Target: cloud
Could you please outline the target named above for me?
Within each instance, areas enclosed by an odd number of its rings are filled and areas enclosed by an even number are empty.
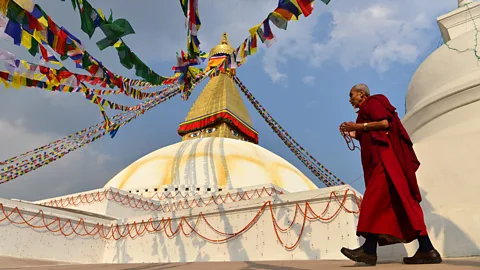
[[[47,166],[5,183],[0,186],[0,197],[9,198],[13,197],[18,199],[35,200],[67,194],[73,191],[82,191],[86,187],[98,188],[103,186],[103,181],[97,181],[100,179],[107,179],[112,176],[107,168],[112,166],[112,157],[106,154],[99,152],[88,146],[83,150],[79,150],[65,156],[60,160],[53,163]],[[7,157],[11,157],[51,142],[60,137],[60,135],[47,132],[38,132],[32,133],[25,125],[24,119],[18,118],[14,118],[9,121],[4,120],[0,120],[0,130],[2,130],[0,142],[0,149],[2,149],[2,158]]]
[[[313,76],[306,76],[302,78],[302,82],[307,85],[314,85],[315,79],[315,77]]]
[[[413,63],[428,49],[432,41],[439,38],[439,31],[435,22],[437,16],[454,9],[450,0],[437,0],[435,6],[428,5],[427,1],[419,1],[409,0],[400,2],[393,0],[385,1],[374,0],[370,1],[354,2],[348,4],[338,1],[333,1],[326,8],[321,5],[316,5],[316,9],[310,17],[290,22],[288,31],[284,31],[273,27],[274,33],[281,37],[279,42],[265,52],[264,61],[265,69],[275,83],[286,76],[281,69],[282,64],[294,60],[305,60],[304,64],[309,64],[314,67],[319,67],[328,60],[339,63],[346,70],[363,66],[367,66],[381,73],[390,69],[392,65]],[[326,10],[333,17],[329,26],[326,22],[328,18],[324,15]],[[318,33],[326,30],[326,37],[317,37]]]

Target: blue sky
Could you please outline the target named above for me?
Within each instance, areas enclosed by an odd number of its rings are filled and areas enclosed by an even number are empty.
[[[350,152],[338,130],[339,123],[355,120],[356,115],[348,102],[348,93],[353,84],[368,83],[372,92],[386,94],[403,118],[405,111],[405,97],[411,77],[421,62],[437,48],[441,36],[435,18],[456,8],[455,0],[363,0],[333,0],[327,7],[317,0],[314,12],[310,17],[290,22],[287,31],[271,27],[278,40],[270,49],[261,44],[258,53],[248,58],[247,63],[238,69],[238,76],[267,110],[302,146],[346,183],[350,183],[362,175],[359,152]],[[190,100],[172,99],[145,114],[121,129],[113,140],[106,137],[45,167],[0,186],[0,197],[33,200],[100,188],[112,177],[137,159],[157,149],[181,141],[176,130],[205,84],[201,83],[195,90]],[[0,86],[0,159],[6,159],[102,121],[98,108],[79,95],[47,92],[39,89],[6,90]],[[127,18],[137,33],[125,38],[127,44],[150,66],[159,74],[172,75],[171,67],[175,64],[175,53],[186,47],[184,20],[178,1],[163,1],[89,0],[94,7],[101,8],[106,13],[112,8],[114,18]],[[218,43],[222,32],[228,32],[232,46],[236,47],[247,37],[249,28],[259,23],[276,7],[277,1],[273,0],[259,2],[255,0],[236,1],[200,0],[199,9],[202,26],[199,33],[202,48],[205,52]],[[80,30],[79,14],[73,10],[70,1],[37,0],[38,4],[43,7],[56,23],[63,26],[84,42],[86,49],[113,71],[124,76],[134,77],[132,72],[122,67],[112,47],[100,52],[94,43],[104,37],[98,30],[91,40]],[[281,156],[296,166],[319,186],[323,187],[273,132],[248,101],[244,99],[260,138],[260,145]],[[21,59],[37,62],[24,48],[0,39],[1,48],[14,53]],[[134,100],[116,98],[112,100],[125,104],[136,104]],[[363,177],[352,184],[363,193]],[[85,73],[75,69],[70,60],[64,63],[75,72]],[[115,115],[116,111],[108,111],[109,115]]]

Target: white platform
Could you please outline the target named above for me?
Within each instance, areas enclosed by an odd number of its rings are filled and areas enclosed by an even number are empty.
[[[134,239],[127,236],[119,240],[103,240],[97,233],[93,236],[64,236],[57,232],[49,232],[46,228],[35,229],[25,225],[15,225],[5,220],[0,223],[0,255],[37,259],[43,259],[81,263],[185,262],[198,261],[235,261],[254,260],[258,261],[277,260],[332,260],[345,259],[339,251],[341,247],[357,247],[359,243],[355,233],[357,218],[355,214],[347,212],[344,208],[357,211],[355,192],[359,195],[352,187],[347,185],[338,187],[256,198],[177,211],[162,213],[130,208],[114,200],[80,204],[74,209],[60,209],[4,199],[0,200],[7,213],[17,206],[24,217],[29,218],[38,213],[43,211],[47,223],[59,217],[63,226],[70,219],[74,228],[82,219],[90,231],[103,224],[106,237],[111,237],[110,226],[118,227],[115,236],[119,237],[118,230],[126,235],[125,227],[131,228],[135,221],[138,230],[142,230],[141,221],[150,221],[156,226],[162,220],[170,220],[171,228],[174,232],[184,216],[178,235],[171,237],[170,225],[165,230],[154,233],[144,233],[140,236],[136,236],[136,230],[132,228],[131,233]],[[188,234],[192,230],[186,225],[187,221],[193,226],[201,212],[213,228],[228,234],[240,231],[253,220],[252,225],[231,240],[219,243],[204,240],[199,235],[215,240],[222,240],[227,236],[216,233],[202,218],[196,229],[198,233],[185,236],[181,228]],[[323,213],[322,218],[334,217],[327,221],[312,221],[306,220],[303,233],[299,236],[305,218],[300,211],[304,211],[307,200],[312,210],[321,216],[330,201],[328,209]],[[294,217],[297,205],[299,206],[296,219],[291,229],[284,232],[275,232],[269,205],[272,204],[273,216],[281,228],[288,227]],[[150,200],[121,191],[112,189],[114,193],[119,193],[122,197],[131,196],[146,201]],[[44,228],[41,218],[34,218],[31,222]],[[345,197],[344,207],[330,195],[335,193],[341,201]],[[298,246],[290,250],[284,248],[296,243],[299,238]],[[84,234],[83,226],[79,226],[77,233]],[[49,226],[51,230],[58,229],[58,224]],[[71,228],[68,224],[63,229],[71,233]],[[19,220],[19,215],[13,214],[12,219]],[[103,214],[88,214],[85,210]],[[258,219],[253,218],[264,209]],[[348,189],[348,195],[343,196]],[[163,203],[157,201],[150,203]]]

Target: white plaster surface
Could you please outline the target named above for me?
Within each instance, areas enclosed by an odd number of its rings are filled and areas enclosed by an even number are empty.
[[[33,228],[25,224],[18,225],[3,219],[6,217],[1,213],[0,232],[0,254],[4,256],[11,256],[23,258],[40,259],[75,262],[80,263],[97,263],[102,262],[105,245],[105,241],[97,237],[79,237],[74,234],[70,236],[64,236],[59,232],[51,232],[44,228],[44,224],[47,224],[59,219],[63,225],[66,220],[71,220],[74,225],[81,219],[84,220],[87,230],[92,230],[96,224],[110,224],[111,219],[93,217],[65,211],[8,200],[0,198],[0,203],[7,214],[17,207],[21,212],[24,218],[28,220],[41,211],[43,211],[45,223],[39,218],[34,218],[30,223],[34,226],[41,226],[42,228]],[[9,217],[15,222],[24,222],[15,212]],[[48,227],[54,231],[59,231],[58,223],[54,223]],[[71,227],[66,226],[64,233],[68,234],[72,232]]]
[[[134,239],[112,240],[104,240],[98,237],[65,236],[49,232],[44,229],[34,229],[23,226],[19,227],[6,221],[0,222],[0,240],[0,255],[19,257],[83,263],[172,262],[205,261],[279,260],[332,259],[344,259],[339,251],[342,246],[358,247],[358,239],[355,234],[356,220],[354,214],[348,213],[341,209],[335,218],[327,222],[306,220],[306,225],[298,246],[291,251],[285,249],[279,242],[275,234],[269,208],[266,208],[255,224],[242,234],[224,243],[213,243],[205,241],[195,234],[188,237],[182,234],[169,238],[164,232],[148,233]],[[88,217],[84,214],[72,212],[77,210],[62,210],[2,199],[1,202],[7,210],[18,205],[27,217],[42,210],[51,218],[58,217],[72,220],[74,225],[83,217],[90,229],[98,223],[105,224],[118,224],[121,232],[124,223],[136,223],[153,218],[154,222],[163,218],[171,218],[173,231],[177,228],[179,217],[185,216],[193,226],[192,217],[196,218],[201,211],[216,229],[229,233],[236,232],[243,228],[267,201],[273,201],[274,215],[282,227],[286,227],[294,217],[295,208],[298,202],[304,212],[305,201],[309,202],[314,211],[321,215],[330,199],[330,193],[335,190],[341,200],[346,189],[356,191],[349,186],[335,187],[268,197],[191,209],[162,214],[146,213],[142,216],[112,220],[108,218]],[[278,233],[287,246],[295,243],[303,223],[303,217],[299,212],[291,230]],[[198,231],[208,237],[214,239],[224,238],[207,227],[205,221],[198,223]],[[323,216],[328,218],[338,209],[339,203],[332,201],[328,210]],[[345,204],[347,208],[357,210],[352,193],[349,193]],[[183,228],[187,234],[191,229],[184,224]],[[171,234],[169,226],[166,231]]]
[[[274,215],[278,220],[281,227],[286,227],[294,217],[295,209],[298,202],[303,212],[306,199],[316,213],[321,214],[328,203],[331,191],[339,190],[339,199],[343,199],[343,192],[348,186],[339,187],[294,193],[233,203],[227,205],[211,206],[200,209],[184,210],[156,217],[153,219],[172,218],[172,227],[167,226],[167,232],[150,233],[133,240],[129,238],[107,244],[104,261],[115,263],[156,262],[222,261],[269,260],[321,260],[344,259],[340,252],[342,246],[353,247],[358,247],[358,240],[355,234],[356,225],[354,215],[341,210],[337,216],[329,222],[313,221],[307,221],[299,246],[291,251],[286,250],[277,239],[274,229],[270,212],[267,208],[252,227],[237,237],[224,243],[214,243],[206,241],[194,233],[188,237],[180,232],[178,236],[169,237],[177,228],[180,221],[179,217],[189,215],[195,218],[188,220],[193,227],[195,223],[197,215],[201,212],[205,215],[210,224],[220,231],[227,233],[235,233],[241,230],[254,218],[266,201],[273,199],[274,209]],[[303,223],[303,217],[298,211],[296,223],[287,233],[278,232],[282,240],[289,246],[295,243]],[[223,239],[227,236],[217,234],[202,220],[196,229],[198,233],[212,240]],[[329,218],[338,208],[338,204],[333,201],[324,216]],[[352,209],[357,209],[353,204],[353,198],[349,197],[345,207]],[[183,228],[187,234],[191,232],[191,228],[184,223]],[[122,221],[130,224],[134,218],[130,218]],[[152,215],[138,218],[145,220],[149,219]]]
[[[443,256],[450,257],[480,255],[480,219],[478,198],[480,190],[480,125],[480,66],[472,50],[461,53],[455,51],[443,45],[434,52],[419,66],[410,83],[407,95],[407,113],[402,120],[414,143],[414,148],[421,163],[417,176],[420,188],[424,198],[422,204],[429,233],[433,243]],[[472,3],[469,10],[464,6],[439,18],[439,25],[445,38],[445,28],[452,39],[448,43],[450,47],[460,50],[475,48],[475,30],[472,30],[473,24],[472,17],[479,27],[480,3]],[[416,249],[417,244],[413,243],[405,247],[410,254]]]
[[[448,13],[437,18],[438,23],[443,40],[446,42],[474,29],[475,29],[475,23],[477,27],[480,26],[480,3],[476,2],[472,2],[472,0],[460,0],[458,4],[458,8]]]

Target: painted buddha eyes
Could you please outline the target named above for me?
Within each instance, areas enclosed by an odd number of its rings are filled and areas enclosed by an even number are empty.
[[[206,128],[206,133],[209,134],[215,131],[217,129],[215,128],[208,128],[207,130]]]
[[[213,127],[214,128],[209,128],[201,130],[200,130],[189,135],[192,138],[200,137],[201,135],[201,133],[206,133],[208,134],[212,133],[217,129]]]
[[[236,137],[238,137],[238,135],[239,135],[237,131],[233,130],[231,130],[232,134]]]
[[[198,137],[200,135],[200,131],[190,134],[190,137],[195,138],[193,137]]]

